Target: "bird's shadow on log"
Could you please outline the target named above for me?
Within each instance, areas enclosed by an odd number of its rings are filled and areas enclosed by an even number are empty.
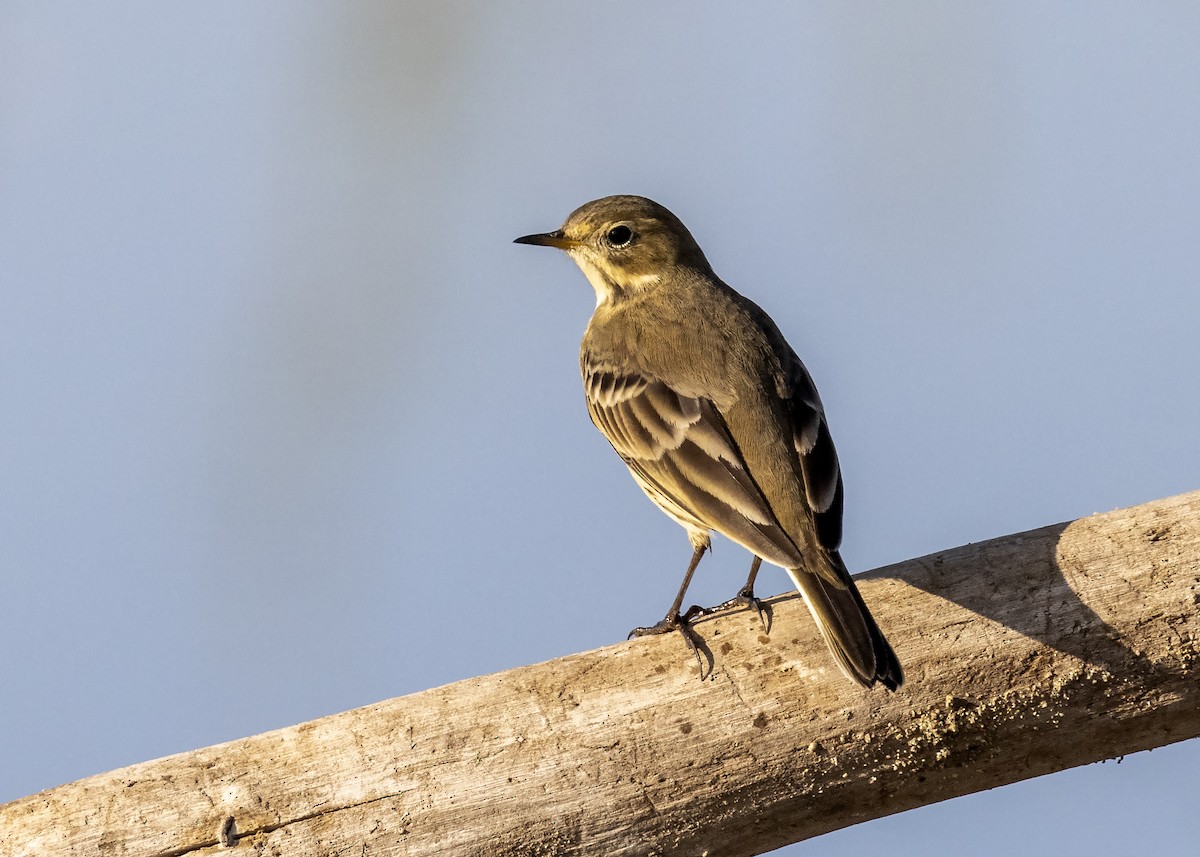
[[[896,579],[948,601],[1079,660],[1118,676],[1131,673],[1164,674],[1163,669],[1127,645],[1118,632],[1078,596],[1065,571],[1059,543],[1070,522],[1041,528],[1014,537],[1010,536],[948,550],[863,574],[860,579]],[[1071,568],[1071,575],[1088,575],[1088,568]],[[889,635],[894,639],[901,636],[894,629]]]

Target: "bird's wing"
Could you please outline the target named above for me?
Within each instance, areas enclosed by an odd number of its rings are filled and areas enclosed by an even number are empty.
[[[784,345],[788,358],[784,364],[786,397],[793,439],[804,481],[805,497],[812,513],[819,543],[828,551],[836,551],[840,545],[842,534],[843,500],[843,484],[838,459],[820,398],[810,374],[790,347]]]
[[[808,506],[822,551],[814,551],[803,568],[792,568],[788,570],[841,669],[851,679],[867,687],[878,681],[893,691],[903,683],[903,671],[894,652],[867,608],[838,551],[842,531],[843,487],[838,460],[820,399],[810,375],[797,356],[785,344],[782,383],[804,486],[804,500]]]
[[[631,470],[641,487],[666,513],[691,530],[717,530],[768,561],[786,567],[800,563],[800,550],[781,528],[771,508],[749,470],[717,407],[709,399],[682,395],[663,382],[639,372],[592,365],[585,358],[583,368],[585,390],[590,417]]]

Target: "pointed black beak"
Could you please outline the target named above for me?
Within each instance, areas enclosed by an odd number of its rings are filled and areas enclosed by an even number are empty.
[[[527,235],[515,239],[513,243],[542,246],[548,246],[565,250],[575,246],[576,242],[565,237],[561,229],[553,232]]]

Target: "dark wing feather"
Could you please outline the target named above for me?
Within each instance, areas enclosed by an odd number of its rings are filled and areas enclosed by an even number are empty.
[[[843,509],[843,484],[838,459],[820,398],[810,375],[798,357],[788,348],[790,359],[787,369],[787,393],[789,413],[793,432],[793,442],[799,457],[806,498],[812,512],[819,542],[827,551],[836,551],[841,544]]]
[[[802,561],[797,546],[780,527],[769,504],[748,470],[717,408],[710,400],[679,394],[663,382],[632,372],[591,366],[585,358],[583,365],[585,391],[590,417],[625,462],[639,485],[668,515],[693,532],[719,531],[768,561],[788,568]]]

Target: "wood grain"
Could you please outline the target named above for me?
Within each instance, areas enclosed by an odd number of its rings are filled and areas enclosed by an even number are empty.
[[[264,734],[90,777],[0,807],[0,854],[27,857],[54,855],[191,855],[233,851],[293,857],[384,855],[749,855],[884,815],[1074,766],[1200,735],[1200,492],[913,559],[860,577],[862,592],[905,665],[908,683],[897,693],[860,691],[834,668],[800,600],[775,598],[769,635],[744,611],[699,622],[715,667],[703,683],[677,635],[639,640],[429,690]]]

